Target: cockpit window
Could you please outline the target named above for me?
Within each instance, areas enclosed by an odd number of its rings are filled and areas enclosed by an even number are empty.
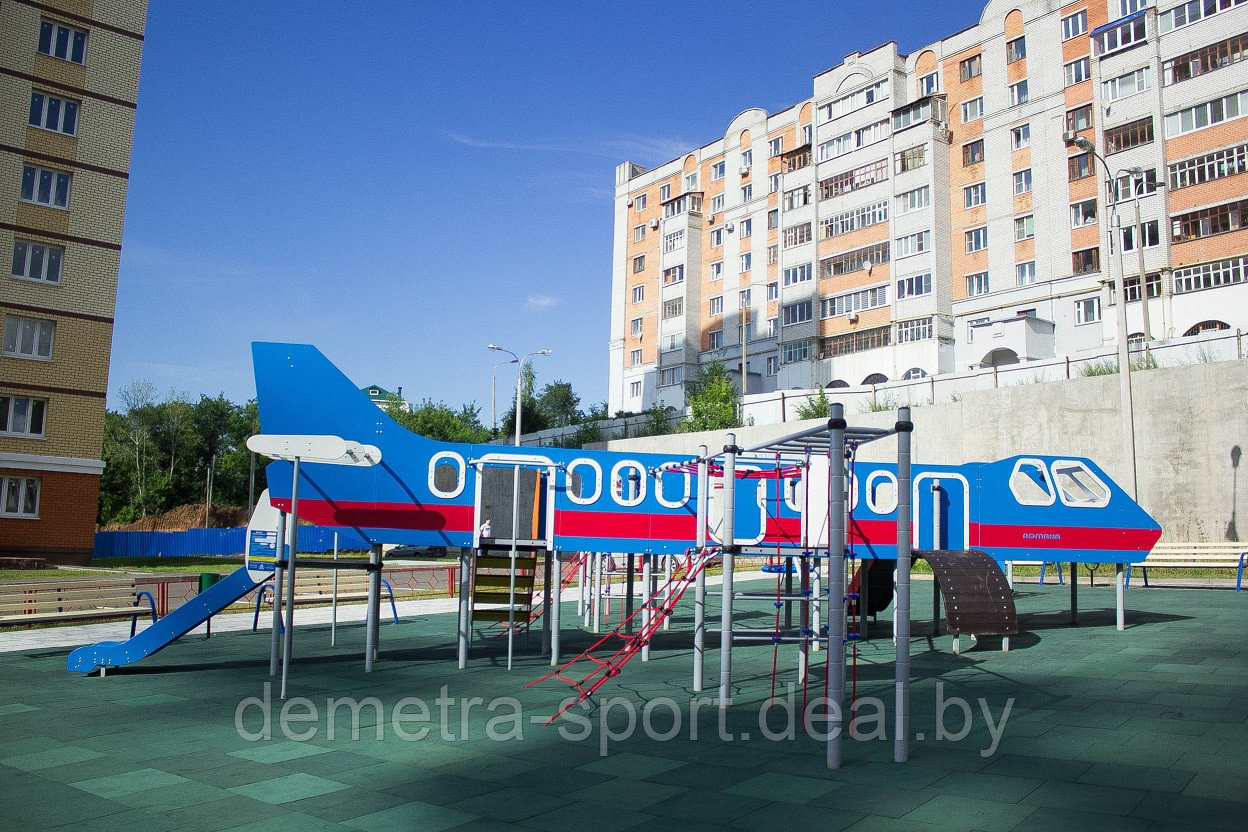
[[[1042,506],[1052,505],[1056,500],[1055,493],[1044,463],[1036,459],[1020,459],[1015,465],[1009,481],[1010,489],[1018,503],[1023,505]]]
[[[1062,503],[1067,506],[1078,507],[1101,508],[1109,504],[1111,494],[1109,488],[1083,462],[1068,460],[1059,460],[1052,464],[1053,477]]]

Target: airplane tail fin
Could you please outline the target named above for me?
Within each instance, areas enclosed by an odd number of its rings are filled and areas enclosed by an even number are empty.
[[[270,434],[329,434],[367,443],[380,430],[387,430],[398,426],[313,345],[255,342],[252,347],[260,419],[263,432]]]

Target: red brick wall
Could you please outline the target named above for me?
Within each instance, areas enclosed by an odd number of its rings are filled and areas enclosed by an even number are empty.
[[[0,556],[38,556],[55,563],[84,564],[90,562],[96,526],[99,480],[98,475],[6,469],[4,475],[35,476],[41,480],[41,488],[38,519],[0,517]]]

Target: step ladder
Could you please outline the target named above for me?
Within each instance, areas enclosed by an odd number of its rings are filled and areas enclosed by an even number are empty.
[[[534,598],[537,571],[539,567],[539,550],[534,548],[518,548],[516,554],[513,598],[510,591],[512,584],[510,548],[485,546],[477,551],[473,566],[472,601],[472,619],[476,622],[497,622],[505,627],[510,620],[517,629],[525,629],[535,617]]]

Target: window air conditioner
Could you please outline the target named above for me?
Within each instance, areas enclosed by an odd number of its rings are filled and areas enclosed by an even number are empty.
[[[726,224],[726,230],[731,234],[735,229],[735,224],[731,222]]]
[[[741,176],[745,176],[749,175],[750,171],[750,167],[744,165],[740,167],[739,172]]]
[[[654,218],[650,220],[649,225],[651,229],[658,229],[660,224],[658,218]]]
[[[1078,135],[1076,131],[1072,131],[1068,130],[1063,133],[1063,139],[1064,143],[1068,145],[1073,144],[1076,140]]]
[[[631,198],[627,200],[626,205],[628,207],[633,207],[635,201]]]

